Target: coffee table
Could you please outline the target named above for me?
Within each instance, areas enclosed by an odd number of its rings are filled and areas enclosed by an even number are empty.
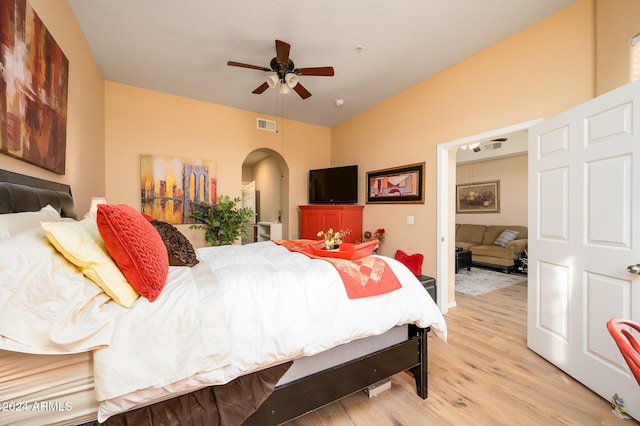
[[[456,249],[455,256],[456,260],[455,261],[455,273],[457,274],[459,270],[465,268],[470,271],[472,263],[472,255],[470,250],[462,250]]]

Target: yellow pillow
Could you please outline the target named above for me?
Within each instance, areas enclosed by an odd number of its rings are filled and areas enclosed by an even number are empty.
[[[137,299],[139,295],[128,282],[109,254],[100,235],[94,218],[85,218],[84,220],[73,222],[42,222],[41,224],[46,236],[56,249],[68,260],[79,268],[85,276],[94,282],[110,297],[116,302],[125,307],[131,307]]]

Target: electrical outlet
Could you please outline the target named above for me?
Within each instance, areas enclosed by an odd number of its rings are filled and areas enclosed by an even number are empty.
[[[407,224],[412,225],[414,224],[414,216],[407,216],[406,221]]]

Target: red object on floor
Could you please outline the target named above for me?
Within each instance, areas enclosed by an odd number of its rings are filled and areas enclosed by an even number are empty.
[[[627,326],[635,330],[640,332],[640,324],[622,318],[614,317],[607,321],[607,328],[610,333],[639,385],[640,385],[640,346],[637,341],[626,327]]]

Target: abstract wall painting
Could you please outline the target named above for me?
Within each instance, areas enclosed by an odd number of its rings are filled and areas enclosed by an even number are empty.
[[[0,152],[60,174],[65,174],[67,109],[67,101],[69,62],[63,52],[38,16],[26,0],[1,0],[0,5]]]
[[[215,204],[217,196],[217,172],[216,163],[208,160],[149,155],[141,155],[141,210],[155,219],[173,224],[196,223],[190,216],[190,212],[202,204]]]
[[[425,163],[417,163],[409,165],[368,172],[367,173],[367,203],[424,203],[424,181]]]

